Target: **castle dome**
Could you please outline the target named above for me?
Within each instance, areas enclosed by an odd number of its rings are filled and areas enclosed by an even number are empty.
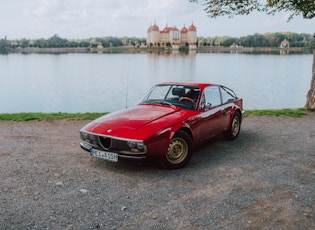
[[[150,27],[148,32],[159,31],[159,27],[155,24],[154,25]]]
[[[181,29],[181,33],[187,33],[188,31],[188,30],[185,26]]]
[[[191,31],[196,31],[196,27],[192,24],[189,28],[188,30]]]

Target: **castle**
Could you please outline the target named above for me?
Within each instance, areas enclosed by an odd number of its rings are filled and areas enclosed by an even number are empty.
[[[169,47],[175,49],[179,49],[180,46],[187,46],[191,49],[196,49],[197,37],[196,31],[196,27],[192,24],[188,29],[185,26],[180,30],[175,27],[170,27],[166,26],[162,31],[160,31],[158,26],[154,23],[154,25],[149,27],[147,31],[147,47]]]

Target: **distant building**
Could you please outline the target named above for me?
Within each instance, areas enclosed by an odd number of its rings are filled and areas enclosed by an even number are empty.
[[[18,43],[15,41],[13,41],[9,44],[12,46],[18,46]]]
[[[155,23],[154,25],[149,27],[147,31],[147,47],[171,47],[174,49],[179,49],[180,46],[189,46],[190,49],[196,49],[197,37],[196,31],[196,27],[192,24],[188,29],[185,26],[180,30],[175,27],[168,27],[167,24],[164,29],[160,31],[158,26]]]
[[[280,48],[289,48],[290,46],[290,44],[288,40],[284,39],[280,44]]]
[[[230,44],[230,48],[242,48],[244,47],[235,43],[234,42],[231,46]]]
[[[103,43],[98,42],[100,43],[97,43],[97,49],[103,49],[104,48],[102,44]]]

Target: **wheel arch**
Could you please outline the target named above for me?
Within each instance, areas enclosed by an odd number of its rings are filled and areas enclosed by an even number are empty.
[[[170,142],[174,137],[177,133],[181,131],[184,132],[190,137],[191,141],[193,141],[193,137],[192,132],[188,124],[178,123],[177,125],[170,127],[167,128],[146,140],[147,148],[147,149],[151,156],[161,156],[161,152],[162,153],[166,152]]]
[[[188,134],[192,141],[193,141],[193,137],[192,132],[188,127],[184,126],[185,127],[182,127],[175,132],[176,135],[176,132],[181,131],[186,132]]]
[[[238,108],[237,108],[233,114],[234,117],[235,114],[239,114],[241,122],[242,122],[243,118],[241,110]]]
[[[232,113],[231,114],[229,125],[227,129],[223,134],[227,140],[233,140],[237,138],[240,132],[242,120],[243,118],[242,111],[241,113],[240,109],[236,108],[234,112]],[[235,128],[233,124],[234,124],[234,118],[237,116],[239,118],[238,125],[238,129],[237,133],[234,134],[235,131],[234,130]],[[232,126],[233,125],[233,128]]]
[[[160,162],[161,166],[167,169],[178,169],[184,167],[189,162],[192,155],[192,150],[193,146],[191,133],[189,128],[187,127],[182,127],[178,129],[173,133],[169,146],[169,147],[165,155],[160,160]]]
[[[240,119],[242,123],[243,118],[243,114],[240,108],[238,107],[234,107],[231,112],[230,115],[230,122],[231,122],[235,114],[238,114],[240,118]]]

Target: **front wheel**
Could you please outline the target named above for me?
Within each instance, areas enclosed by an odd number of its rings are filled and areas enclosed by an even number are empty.
[[[241,118],[239,113],[237,112],[236,112],[233,117],[231,123],[230,127],[229,128],[224,134],[225,138],[229,140],[233,140],[237,138],[239,135],[241,127]]]
[[[192,151],[192,142],[190,137],[187,133],[182,131],[178,131],[174,136],[170,142],[169,145],[168,149],[166,153],[163,157],[161,161],[161,163],[164,168],[171,169],[178,169],[184,167],[189,161],[191,157]]]

